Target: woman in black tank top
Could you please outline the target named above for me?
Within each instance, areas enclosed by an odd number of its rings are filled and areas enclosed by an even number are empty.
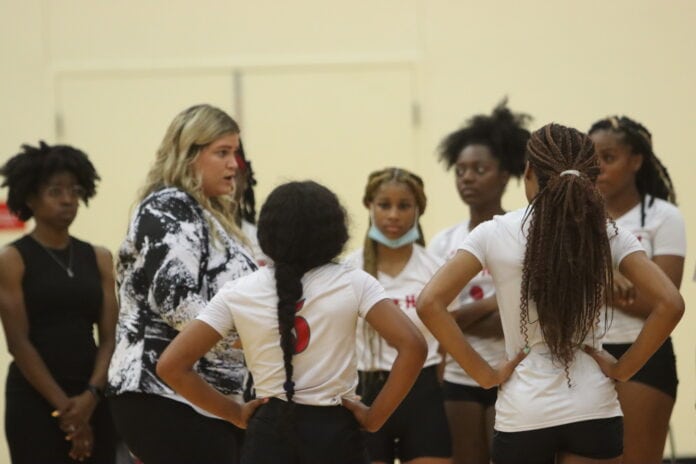
[[[93,246],[69,235],[69,227],[75,218],[80,200],[86,203],[95,193],[95,183],[99,178],[93,166],[84,153],[69,146],[48,146],[42,142],[38,148],[23,145],[23,151],[9,160],[0,170],[5,179],[2,185],[9,187],[8,208],[22,220],[34,217],[35,227],[32,232],[0,250],[0,313],[9,349],[14,359],[9,369],[6,386],[6,435],[13,463],[51,463],[80,461],[99,463],[114,463],[116,436],[106,404],[100,401],[109,362],[114,346],[115,321],[117,317],[111,255],[106,249]],[[94,323],[98,327],[99,345],[94,342],[93,331]]]

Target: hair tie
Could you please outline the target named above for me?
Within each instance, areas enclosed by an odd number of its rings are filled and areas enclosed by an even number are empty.
[[[558,175],[560,176],[569,175],[573,175],[577,177],[581,176],[580,175],[580,172],[577,170],[570,169],[572,170],[567,170],[563,171]]]
[[[284,382],[283,387],[286,392],[288,392],[292,390],[294,390],[295,384],[293,381],[289,380],[289,381]]]

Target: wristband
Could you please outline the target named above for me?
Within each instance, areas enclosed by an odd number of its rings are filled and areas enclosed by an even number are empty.
[[[86,390],[90,392],[95,398],[98,401],[103,398],[103,394],[102,390],[98,387],[92,384],[88,384],[86,388]]]

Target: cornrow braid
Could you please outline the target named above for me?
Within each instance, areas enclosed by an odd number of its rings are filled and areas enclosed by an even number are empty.
[[[529,306],[531,300],[535,303],[541,332],[554,360],[563,364],[570,387],[569,367],[577,349],[594,329],[602,307],[608,303],[608,293],[612,286],[612,261],[607,228],[607,217],[601,195],[595,185],[599,167],[591,139],[577,130],[551,123],[532,133],[526,151],[529,164],[538,179],[539,191],[531,203],[525,219],[528,223],[528,233],[522,273],[520,329],[528,345]]]
[[[652,134],[641,124],[625,116],[611,116],[594,123],[589,130],[589,134],[602,130],[609,130],[621,136],[623,143],[629,146],[633,154],[643,155],[643,162],[635,177],[636,186],[641,199],[641,225],[645,225],[645,210],[646,196],[650,196],[648,205],[652,205],[656,197],[676,204],[676,193],[670,176],[666,168],[653,151]]]

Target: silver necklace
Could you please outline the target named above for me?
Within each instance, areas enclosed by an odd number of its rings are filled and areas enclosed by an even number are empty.
[[[69,255],[68,258],[68,262],[67,266],[48,248],[40,242],[34,238],[34,241],[40,245],[48,254],[67,274],[69,278],[74,278],[74,273],[72,269],[73,259],[73,253],[72,242],[69,238],[68,251]]]

